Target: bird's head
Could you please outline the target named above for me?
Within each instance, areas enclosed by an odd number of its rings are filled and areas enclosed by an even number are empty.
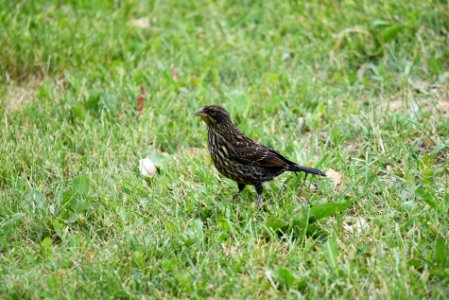
[[[203,107],[203,108],[196,112],[196,115],[200,117],[205,121],[208,126],[214,126],[220,124],[232,123],[228,112],[221,106],[215,104],[211,104]]]

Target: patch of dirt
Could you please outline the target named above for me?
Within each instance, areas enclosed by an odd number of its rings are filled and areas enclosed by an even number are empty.
[[[338,172],[332,169],[328,169],[325,173],[327,177],[328,177],[332,180],[334,188],[338,188],[341,186],[342,182],[342,175]]]
[[[0,103],[5,107],[6,112],[10,112],[15,111],[19,109],[28,103],[32,101],[35,96],[40,85],[40,82],[30,82],[27,86],[15,85],[10,85],[7,89],[5,97],[2,99],[0,99]]]
[[[382,107],[385,110],[393,112],[410,112],[414,113],[420,111],[434,111],[442,113],[446,113],[449,112],[449,86],[444,84],[434,84],[421,80],[410,81],[410,89],[407,95],[402,94],[399,96],[393,98],[385,103]]]
[[[6,88],[4,95],[0,100],[0,105],[4,107],[6,112],[12,112],[20,109],[28,104],[33,101],[36,97],[39,91],[45,80],[49,80],[49,78],[46,79],[42,78],[33,78],[25,82],[18,82],[10,80]],[[52,90],[62,91],[67,88],[66,82],[62,79],[54,79],[49,82]]]
[[[446,112],[449,111],[449,100],[442,100],[438,102],[439,108],[442,112]]]

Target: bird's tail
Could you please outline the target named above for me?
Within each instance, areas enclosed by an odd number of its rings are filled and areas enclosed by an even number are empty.
[[[326,176],[326,174],[320,170],[318,169],[308,167],[300,166],[295,164],[290,166],[289,171],[298,172],[303,172],[313,174],[315,175]]]

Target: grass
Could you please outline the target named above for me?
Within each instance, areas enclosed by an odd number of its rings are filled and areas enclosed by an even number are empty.
[[[449,136],[449,9],[447,1],[387,1],[379,5],[365,1],[333,1],[304,3],[300,1],[192,1],[0,1],[0,299],[49,298],[325,298],[448,298],[449,271],[448,214],[449,209],[448,160]],[[344,177],[341,185],[335,188],[330,180],[286,173],[266,186],[265,206],[258,212],[254,211],[255,191],[248,189],[236,202],[229,201],[237,186],[215,172],[206,151],[206,127],[193,114],[205,103],[219,103],[227,107],[239,127],[250,136],[302,164],[336,171]],[[140,159],[151,156],[160,169],[158,176],[144,183],[136,168]],[[138,115],[137,96],[144,96],[144,110]]]

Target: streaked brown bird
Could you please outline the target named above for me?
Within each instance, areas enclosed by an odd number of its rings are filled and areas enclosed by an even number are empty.
[[[263,188],[262,183],[271,180],[286,171],[303,172],[317,175],[326,176],[321,170],[297,165],[277,152],[265,146],[256,143],[239,130],[233,123],[228,112],[221,106],[214,104],[210,104],[205,106],[195,113],[204,120],[208,127],[208,149],[214,164],[218,171],[224,176],[237,182],[238,188],[238,192],[234,195],[233,200],[244,189],[246,185],[254,185],[258,195],[256,205],[256,210],[259,206],[263,195]]]

